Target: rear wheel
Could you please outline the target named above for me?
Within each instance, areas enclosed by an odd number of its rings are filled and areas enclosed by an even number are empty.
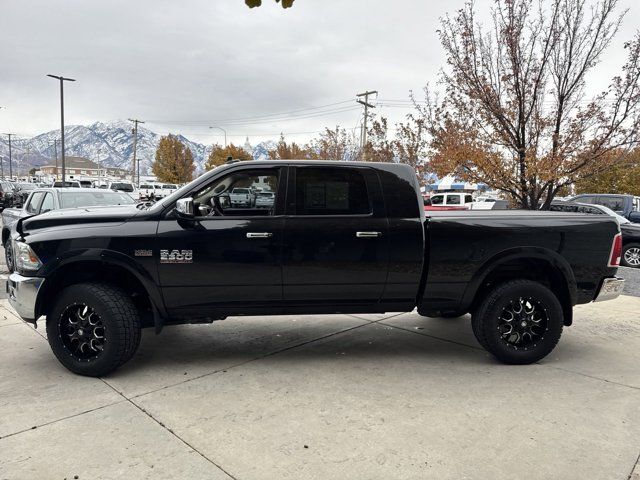
[[[85,283],[70,286],[63,290],[47,318],[47,336],[53,352],[61,363],[68,369],[77,374],[96,377],[106,375],[130,359],[135,353],[140,342],[141,327],[139,314],[129,295],[117,288],[107,284]]]
[[[497,287],[488,294],[473,315],[472,324],[474,333],[480,344],[502,362],[510,364],[529,364],[542,359],[554,349],[560,338],[562,332],[564,319],[562,307],[556,296],[545,286],[537,282],[526,280],[518,280],[505,283]]]
[[[621,261],[622,265],[629,267],[636,268],[640,268],[640,244],[627,244],[623,249]]]

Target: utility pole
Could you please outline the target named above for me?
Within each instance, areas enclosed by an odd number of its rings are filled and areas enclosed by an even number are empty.
[[[7,133],[9,144],[9,180],[12,180],[12,144],[11,139],[13,134],[11,133]]]
[[[379,91],[366,91],[366,92],[355,95],[359,98],[364,97],[364,101],[360,99],[356,102],[364,106],[364,115],[363,128],[361,138],[361,148],[364,156],[363,158],[366,162],[366,149],[365,151],[366,144],[367,128],[368,112],[368,108],[375,108],[375,106],[369,103],[369,95],[377,95]]]
[[[136,177],[136,167],[137,145],[137,140],[138,124],[143,124],[146,122],[136,119],[130,119],[128,120],[134,123],[133,133],[134,137],[133,148],[132,173],[132,183],[136,184],[135,183]],[[138,164],[138,185],[139,183],[139,162]]]
[[[70,81],[74,82],[77,80],[49,74],[46,76],[59,80],[60,84],[60,94],[61,116],[61,146],[62,168],[62,182],[63,188],[65,185],[66,177],[65,154],[65,144],[64,121],[64,91],[63,87],[64,81]]]

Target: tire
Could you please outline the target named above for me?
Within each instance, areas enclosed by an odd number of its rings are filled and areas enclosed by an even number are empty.
[[[472,328],[479,343],[500,361],[507,364],[528,364],[536,362],[548,355],[556,346],[561,336],[564,322],[563,309],[558,299],[551,290],[539,283],[527,280],[515,280],[499,285],[487,295],[473,315]]]
[[[5,242],[4,246],[5,256],[5,260],[9,273],[13,273],[15,269],[14,261],[14,257],[12,249],[12,243],[10,239]]]
[[[640,268],[640,244],[636,243],[632,243],[624,246],[622,253],[621,260],[621,265],[632,268]]]
[[[132,358],[139,346],[141,335],[141,325],[139,313],[129,296],[123,291],[111,285],[96,283],[70,285],[61,292],[47,318],[47,337],[52,350],[57,359],[69,370],[77,374],[94,377],[105,376]]]

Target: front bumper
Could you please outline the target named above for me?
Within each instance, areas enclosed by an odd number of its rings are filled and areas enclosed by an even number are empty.
[[[621,278],[615,277],[611,278],[605,278],[595,299],[594,298],[594,302],[598,302],[603,301],[612,300],[616,298],[622,294],[624,288],[625,280]]]
[[[9,295],[9,302],[22,319],[33,322],[36,318],[35,310],[38,293],[44,281],[44,278],[36,277],[25,277],[14,272],[10,276],[6,284],[6,290]]]

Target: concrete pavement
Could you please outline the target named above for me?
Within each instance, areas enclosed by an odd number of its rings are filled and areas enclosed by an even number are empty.
[[[640,298],[622,297],[616,301],[577,307],[574,326],[566,329],[557,349],[539,365],[504,367],[480,349],[471,332],[468,316],[452,320],[423,318],[414,313],[398,315],[340,315],[300,317],[235,318],[209,325],[169,327],[159,336],[145,330],[139,352],[127,365],[105,379],[82,378],[69,373],[58,364],[45,341],[43,325],[37,331],[15,317],[5,303],[0,304],[0,479],[47,478],[162,478],[263,479],[268,478],[465,479],[630,479],[640,450]]]

